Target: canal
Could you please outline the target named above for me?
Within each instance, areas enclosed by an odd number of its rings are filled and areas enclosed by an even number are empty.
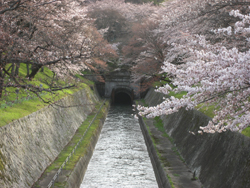
[[[87,169],[85,176],[81,185],[81,188],[119,187],[126,188],[154,188],[158,187],[151,162],[147,150],[138,120],[133,117],[132,107],[129,105],[115,105],[111,107],[105,122],[99,139],[96,145],[94,152]]]

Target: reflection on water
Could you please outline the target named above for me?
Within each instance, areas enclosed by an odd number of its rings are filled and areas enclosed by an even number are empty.
[[[143,137],[139,125],[138,120],[134,119],[132,108],[131,106],[112,106],[105,122],[99,139],[90,162],[83,181],[81,185],[81,188],[107,187],[152,188],[158,187],[153,170]]]

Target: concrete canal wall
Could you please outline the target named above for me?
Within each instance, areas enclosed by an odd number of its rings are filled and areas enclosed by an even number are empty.
[[[200,126],[205,126],[210,118],[198,111],[194,110],[187,111],[182,109],[178,112],[171,115],[161,117],[163,121],[166,133],[174,139],[174,142],[186,163],[200,180],[205,188],[245,188],[250,187],[250,138],[236,132],[232,132],[228,131],[220,134],[205,134],[201,135],[197,134],[195,135],[188,133],[191,131],[196,133],[199,129]],[[153,105],[159,104],[162,100],[163,95],[152,90],[150,90],[145,98],[146,104]]]
[[[49,106],[20,119],[14,121],[0,128],[0,187],[9,188],[22,188],[31,187],[35,181],[39,178],[48,165],[50,165],[64,147],[71,139],[74,136],[75,132],[95,106],[90,104],[100,101],[95,93],[88,88],[77,92],[72,95],[60,100],[57,104],[62,106],[66,106],[68,108],[62,108],[59,106]]]

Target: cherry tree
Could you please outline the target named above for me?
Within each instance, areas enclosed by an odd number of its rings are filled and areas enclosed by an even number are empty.
[[[187,63],[176,65],[166,61],[164,62],[163,71],[174,77],[172,85],[167,84],[157,89],[157,91],[168,95],[170,91],[177,93],[183,91],[188,93],[180,99],[173,97],[166,97],[162,103],[154,107],[147,107],[139,106],[140,114],[149,117],[153,117],[165,114],[171,114],[178,111],[180,108],[193,109],[199,104],[209,105],[214,104],[219,109],[214,111],[215,115],[213,119],[205,127],[201,127],[199,133],[205,132],[209,133],[222,132],[227,130],[236,131],[241,131],[250,125],[250,104],[249,100],[250,92],[250,52],[249,48],[250,32],[250,15],[242,15],[239,10],[232,10],[229,15],[239,19],[234,25],[223,28],[211,30],[219,37],[244,38],[247,46],[242,49],[236,46],[228,48],[224,45],[224,41],[213,44],[206,40],[205,36],[185,34],[186,45],[180,44],[172,43],[172,47],[176,49],[181,49],[190,54],[183,60]]]
[[[131,30],[131,34],[132,36],[128,42],[129,43],[122,48],[125,63],[131,65],[132,80],[136,81],[140,80],[141,84],[140,89],[141,92],[145,91],[156,81],[160,80],[159,72],[164,61],[164,57],[163,50],[165,48],[164,44],[160,41],[154,31],[158,26],[158,22],[154,22],[149,19],[139,23],[134,23]]]
[[[14,74],[21,62],[27,65],[27,79],[32,80],[35,76],[44,66],[48,66],[54,71],[55,75],[65,78],[69,78],[84,69],[92,67],[91,63],[96,62],[92,58],[106,58],[106,55],[116,55],[111,47],[101,36],[92,25],[92,20],[87,17],[87,7],[81,1],[67,0],[63,1],[55,0],[42,0],[34,1],[18,0],[14,1],[10,0],[5,0],[0,2],[0,88],[0,97],[4,88],[20,88],[27,89],[38,95],[42,91],[47,91],[49,92],[71,87],[74,87],[74,84],[58,87],[51,84],[49,88],[43,88],[29,84],[25,79],[18,77],[18,74]]]
[[[96,1],[96,2],[89,5],[88,8],[90,12],[96,9],[99,10],[113,10],[117,11],[123,16],[124,16],[127,21],[131,22],[135,22],[140,21],[148,17],[153,15],[157,9],[157,7],[152,5],[152,3],[146,3],[138,5],[130,3],[127,3],[123,0],[104,0],[102,1]]]

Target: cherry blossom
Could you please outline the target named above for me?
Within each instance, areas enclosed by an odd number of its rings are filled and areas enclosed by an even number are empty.
[[[241,131],[250,125],[250,104],[249,100],[250,92],[250,56],[249,43],[246,42],[248,50],[243,51],[236,47],[227,48],[223,43],[218,43],[212,44],[206,40],[205,36],[199,35],[185,35],[186,44],[182,44],[172,43],[173,50],[184,50],[189,55],[183,59],[186,63],[179,65],[173,64],[169,61],[165,61],[162,70],[170,75],[174,77],[172,85],[167,84],[155,90],[167,95],[170,92],[178,93],[182,91],[188,92],[180,99],[173,96],[167,98],[159,105],[152,107],[147,107],[139,106],[140,115],[146,115],[146,117],[153,117],[165,114],[171,114],[184,107],[187,110],[195,108],[198,104],[215,105],[217,110],[214,111],[215,115],[213,119],[204,127],[200,127],[201,131],[209,133],[222,132],[228,129],[232,131]],[[243,37],[248,42],[250,32],[249,28],[250,19],[250,15],[243,15],[237,10],[232,10],[229,14],[240,19],[231,27],[217,29],[212,31],[218,35],[234,35],[234,37]]]
[[[117,54],[97,31],[95,27],[93,27],[92,20],[87,17],[87,7],[82,1],[67,0],[63,1],[57,0],[33,0],[29,1],[23,0],[7,1],[0,1],[0,91],[1,98],[3,88],[8,87],[27,88],[31,87],[25,83],[16,75],[12,74],[13,70],[22,63],[32,67],[30,72],[27,71],[27,78],[33,79],[37,73],[42,67],[47,66],[56,73],[56,76],[67,78],[85,69],[93,67],[92,63],[97,62],[92,59],[97,58],[104,59]],[[29,88],[38,95],[39,91],[34,88]],[[49,88],[52,90],[60,88]]]

